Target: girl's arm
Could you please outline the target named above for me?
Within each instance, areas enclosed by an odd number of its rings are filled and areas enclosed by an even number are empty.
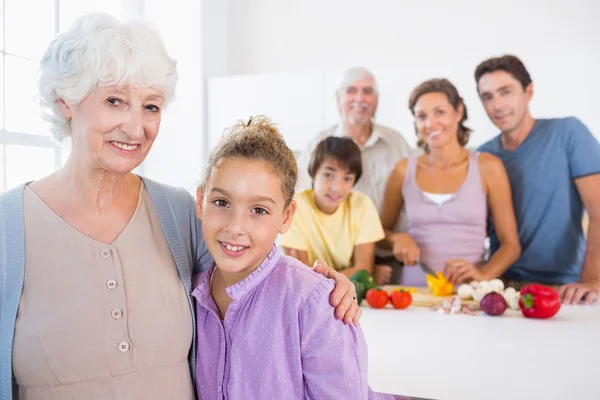
[[[348,277],[336,271],[321,260],[317,260],[314,266],[309,265],[308,252],[303,250],[297,250],[283,246],[284,253],[297,259],[307,266],[312,268],[315,272],[323,275],[335,281],[335,286],[330,295],[330,304],[335,306],[335,314],[338,319],[343,320],[345,324],[357,324],[362,315],[362,311],[356,301],[356,292],[355,285],[350,281]]]
[[[320,282],[299,311],[300,352],[302,360],[302,370],[305,386],[305,399],[366,399],[373,396],[372,392],[367,383],[367,346],[360,327],[345,325],[340,321],[331,318],[333,309],[329,304],[329,293],[333,286],[331,282],[325,280]]]

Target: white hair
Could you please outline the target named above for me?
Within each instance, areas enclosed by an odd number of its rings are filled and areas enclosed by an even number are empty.
[[[145,21],[120,22],[114,17],[107,14],[95,13],[83,16],[76,20],[68,31],[57,35],[50,43],[40,62],[39,95],[43,118],[51,124],[50,129],[55,139],[61,141],[70,135],[69,121],[63,116],[59,108],[58,99],[62,100],[69,105],[77,105],[97,86],[117,86],[122,87],[129,85],[140,88],[154,88],[162,91],[165,99],[165,106],[174,96],[174,91],[177,80],[176,61],[169,56],[155,26]]]
[[[373,88],[375,93],[378,93],[378,89],[376,79],[371,71],[364,67],[354,67],[348,69],[342,74],[342,78],[336,92],[338,96],[339,95],[344,94],[347,88],[351,85],[358,80],[368,78],[372,79],[374,83]]]

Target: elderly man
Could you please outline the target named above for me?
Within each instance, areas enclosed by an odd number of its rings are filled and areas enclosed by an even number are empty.
[[[381,209],[386,181],[395,164],[401,159],[411,154],[411,149],[400,133],[392,129],[373,122],[378,102],[378,91],[375,77],[368,69],[361,67],[355,67],[345,71],[336,93],[336,102],[342,119],[339,123],[321,132],[311,140],[298,159],[298,164],[300,171],[299,190],[312,187],[308,171],[308,166],[312,152],[320,141],[329,136],[349,137],[361,147],[363,174],[353,189],[371,196],[379,211]],[[377,250],[376,264],[385,264],[376,266],[374,272],[376,283],[398,282],[400,274],[399,267],[391,252],[381,249]],[[400,231],[405,231],[405,220],[402,212],[395,230]]]

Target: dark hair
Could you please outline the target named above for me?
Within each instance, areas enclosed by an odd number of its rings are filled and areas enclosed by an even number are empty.
[[[281,179],[286,208],[293,199],[298,176],[298,170],[295,156],[276,127],[266,117],[252,117],[246,122],[241,121],[227,131],[211,154],[205,171],[202,187],[206,184],[215,166],[225,159],[242,158],[266,162]]]
[[[344,137],[338,137],[330,136],[319,142],[312,154],[308,169],[308,172],[311,178],[314,178],[318,170],[326,158],[330,157],[335,159],[342,165],[346,166],[351,173],[355,174],[356,178],[354,183],[358,182],[362,174],[362,158],[361,151],[357,144],[353,142],[350,138]]]
[[[507,72],[520,82],[523,89],[525,90],[528,85],[532,83],[532,80],[528,71],[522,61],[517,57],[513,55],[503,55],[505,56],[490,58],[480,63],[477,67],[474,75],[477,86],[483,74],[491,73],[500,70]]]
[[[459,94],[456,88],[451,82],[446,79],[432,79],[422,83],[415,88],[410,95],[408,104],[411,112],[414,117],[414,108],[419,98],[425,94],[434,93],[441,93],[445,95],[452,106],[457,112],[462,104],[463,114],[461,119],[459,122],[457,132],[458,141],[461,146],[465,146],[468,142],[471,131],[472,130],[464,125],[464,123],[468,118],[467,109],[463,99]],[[429,151],[427,144],[420,137],[417,144],[427,152]],[[418,137],[419,135],[415,123],[415,131]]]

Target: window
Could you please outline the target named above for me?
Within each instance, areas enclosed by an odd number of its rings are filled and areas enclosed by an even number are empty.
[[[48,126],[40,116],[40,108],[37,102],[37,76],[39,61],[47,45],[56,33],[66,30],[78,16],[93,12],[105,12],[121,18],[125,9],[132,9],[132,3],[138,4],[141,0],[0,0],[0,192],[26,181],[38,179],[51,173],[63,165],[69,153],[68,144],[59,144],[52,140]]]
[[[7,174],[6,181],[7,187],[13,187],[27,180],[28,180],[42,177],[55,169],[55,149],[48,147],[44,147],[21,145],[5,145],[5,170],[11,174]]]

